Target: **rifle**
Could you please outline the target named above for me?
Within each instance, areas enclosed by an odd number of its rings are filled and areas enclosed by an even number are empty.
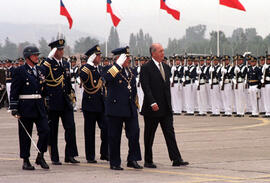
[[[224,89],[225,83],[225,73],[222,73],[222,80],[221,91],[225,90]],[[223,65],[221,69],[221,71],[223,67],[226,68],[225,65],[226,67],[225,62],[224,60],[222,64]]]
[[[184,77],[183,82],[183,87],[185,87],[185,83],[186,77],[185,68],[187,64],[187,53],[185,52],[184,66],[183,70],[184,68],[184,72],[183,79]]]
[[[211,84],[210,88],[213,89],[213,72],[210,73]],[[211,60],[211,64],[210,68],[214,67],[213,66],[213,62]],[[210,69],[209,68],[209,70],[210,70]]]
[[[235,89],[238,89],[238,72],[236,72],[236,84]],[[236,67],[238,67],[237,65],[238,61],[237,63],[238,59],[238,55],[237,54]]]
[[[174,81],[175,71],[177,71],[172,68],[175,68],[176,70],[175,61],[173,58],[173,65],[171,70],[173,70],[172,76],[172,80],[171,87],[174,87]]]
[[[200,82],[201,74],[199,74],[198,79],[198,85],[197,89],[199,92],[200,88]],[[200,62],[199,60],[198,68],[201,69],[200,66]]]
[[[266,51],[265,62],[263,67],[265,67],[263,73],[263,81],[264,81],[262,85],[262,87],[265,87],[266,75],[266,67],[267,63],[266,65],[267,59],[268,51]]]
[[[249,88],[248,81],[248,72],[245,77],[246,84],[245,85],[245,89],[248,89]],[[245,57],[245,59],[247,69],[247,73],[248,71],[248,62]]]

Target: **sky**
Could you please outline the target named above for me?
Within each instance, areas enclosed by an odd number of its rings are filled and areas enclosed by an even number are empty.
[[[112,7],[115,14],[121,18],[121,21],[117,28],[120,38],[121,44],[128,44],[130,33],[137,33],[141,27],[145,33],[149,33],[153,38],[154,42],[158,42],[166,45],[169,38],[181,38],[185,33],[186,28],[200,24],[207,25],[208,30],[206,36],[209,37],[209,32],[218,28],[225,32],[226,36],[231,36],[233,30],[239,27],[247,28],[256,27],[258,34],[264,37],[270,33],[270,15],[269,10],[270,4],[270,0],[239,0],[248,11],[244,12],[219,5],[219,0],[167,0],[167,3],[171,8],[179,10],[181,14],[180,21],[176,21],[173,17],[164,11],[159,9],[160,5],[160,0],[112,0]],[[24,24],[32,23],[37,24],[55,24],[69,26],[65,17],[59,15],[60,7],[60,0],[0,0],[1,4],[0,9],[0,22]],[[65,5],[73,19],[73,28],[69,31],[77,30],[81,31],[104,38],[108,37],[111,25],[113,25],[110,16],[106,11],[106,0],[63,0]]]

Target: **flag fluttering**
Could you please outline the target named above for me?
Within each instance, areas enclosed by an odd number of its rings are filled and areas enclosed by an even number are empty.
[[[120,20],[113,12],[111,6],[112,1],[111,0],[107,0],[107,13],[110,13],[112,21],[115,27],[117,27],[120,21]]]
[[[69,13],[65,7],[62,0],[60,0],[60,15],[64,16],[68,19],[69,25],[69,29],[71,29],[73,22],[73,21]]]
[[[246,11],[246,10],[243,5],[238,1],[240,0],[220,0],[220,4],[228,7],[237,9],[242,11]]]
[[[166,4],[166,0],[160,0],[160,9],[166,10],[168,14],[171,14],[176,20],[180,20],[180,12],[176,10],[169,8]]]

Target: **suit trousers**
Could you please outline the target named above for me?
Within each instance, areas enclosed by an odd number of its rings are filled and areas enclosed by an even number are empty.
[[[46,152],[47,150],[48,141],[49,133],[49,129],[48,122],[47,118],[41,118],[37,119],[27,118],[21,117],[20,120],[26,129],[28,133],[32,136],[33,123],[35,123],[37,128],[38,136],[39,137],[38,139],[37,146],[40,152]],[[31,139],[30,139],[22,125],[21,125],[19,121],[18,120],[19,131],[19,135],[20,153],[20,157],[23,158],[29,158],[30,156]]]
[[[171,115],[165,115],[167,116],[157,117],[152,117],[144,116],[144,120],[145,126],[144,135],[145,155],[145,162],[150,163],[154,162],[153,161],[153,155],[152,148],[154,140],[155,134],[157,128],[159,123],[160,123],[162,130],[166,143],[169,154],[169,157],[171,161],[173,161],[182,160],[182,159],[181,155],[177,146],[174,129],[173,124],[173,116]]]
[[[104,113],[102,112],[91,112],[83,110],[84,120],[84,127],[85,147],[85,155],[87,160],[94,160],[95,158],[95,140],[96,122],[97,122],[100,129],[100,135],[101,141],[100,152],[101,156],[109,157],[108,156],[108,137],[106,120],[104,120]]]
[[[76,133],[73,110],[65,110],[63,111],[49,111],[49,125],[50,129],[49,144],[51,148],[51,160],[56,162],[59,161],[58,140],[58,135],[59,119],[60,117],[65,131],[65,139],[66,143],[65,150],[65,157],[73,157],[78,156],[78,153],[76,141]]]
[[[141,160],[141,153],[139,141],[139,137],[140,131],[138,121],[138,117],[122,117],[108,116],[108,133],[109,145],[110,161],[110,165],[113,166],[120,166],[121,164],[121,158],[120,149],[121,139],[122,133],[123,123],[125,123],[125,130],[126,136],[128,139],[128,144],[129,148],[127,160],[130,161],[137,161]]]

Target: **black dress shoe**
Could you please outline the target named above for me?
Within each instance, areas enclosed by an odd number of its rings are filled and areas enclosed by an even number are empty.
[[[143,167],[138,164],[137,161],[128,161],[127,166],[128,167],[130,167],[136,169],[143,169]]]
[[[55,165],[61,165],[63,164],[59,161],[52,161],[52,164]]]
[[[43,153],[38,153],[38,155],[36,159],[36,162],[34,162],[38,165],[39,165],[44,169],[49,169],[49,167],[44,158]]]
[[[109,161],[109,157],[107,156],[101,155],[100,160],[104,160]]]
[[[173,161],[172,167],[173,166],[185,166],[189,165],[189,162],[186,162],[182,160],[179,161],[178,159],[177,161]]]
[[[227,115],[227,117],[232,117],[231,113],[230,115]]]
[[[144,163],[144,167],[149,168],[157,168],[157,166],[153,163],[146,163],[148,162]]]
[[[194,114],[192,113],[186,113],[185,116],[194,116]]]
[[[65,158],[65,162],[67,163],[71,163],[76,164],[74,163],[79,163],[81,162],[75,159],[73,158],[75,157],[67,157],[69,158]]]
[[[87,163],[91,163],[94,164],[98,162],[95,160],[87,160]]]
[[[125,170],[120,166],[110,166],[110,169],[115,170]]]
[[[251,115],[249,117],[255,118],[260,116],[257,115]]]
[[[264,115],[263,118],[270,118],[270,115]]]
[[[210,117],[217,117],[221,115],[218,114],[211,114]]]
[[[199,116],[208,116],[206,114],[202,114]]]
[[[24,159],[22,169],[25,170],[35,170],[35,167],[31,165],[31,164],[29,160],[30,159]]]
[[[222,117],[227,117],[228,115],[227,114],[223,114]]]

